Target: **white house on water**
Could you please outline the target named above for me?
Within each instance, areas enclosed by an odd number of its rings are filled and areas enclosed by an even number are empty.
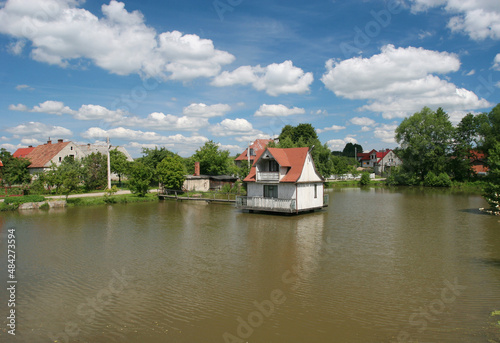
[[[253,211],[268,211],[273,212],[296,213],[315,210],[327,206],[328,200],[324,193],[324,180],[315,167],[309,148],[266,148],[255,159],[248,176],[243,180],[247,186],[247,197],[237,197],[236,207],[241,209]]]

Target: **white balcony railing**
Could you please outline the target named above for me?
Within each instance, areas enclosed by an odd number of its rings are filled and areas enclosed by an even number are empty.
[[[238,196],[236,199],[236,208],[267,211],[286,212],[290,213],[295,211],[296,207],[296,200],[294,199],[264,198],[266,197],[249,197]]]
[[[279,181],[279,172],[258,172],[257,175],[257,181]]]

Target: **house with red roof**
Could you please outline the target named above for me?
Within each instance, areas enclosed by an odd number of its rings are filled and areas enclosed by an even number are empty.
[[[243,181],[247,184],[247,197],[237,197],[237,208],[253,211],[261,211],[291,213],[296,213],[315,210],[327,206],[327,201],[324,196],[324,178],[317,172],[309,147],[301,148],[267,148],[257,155],[248,175]]]
[[[250,146],[235,159],[235,163],[238,168],[241,164],[241,161],[249,161],[249,165],[252,165],[254,161],[256,156],[262,152],[267,146],[267,145],[274,140],[271,139],[256,139]]]
[[[16,150],[12,156],[15,158],[26,158],[26,157],[29,153],[35,149],[33,146],[30,146],[26,148],[20,148]]]
[[[373,168],[376,175],[380,175],[389,169],[398,166],[402,164],[402,162],[392,149],[387,149],[379,151],[374,149],[367,153],[358,153],[357,157],[361,167],[364,168]]]
[[[486,157],[485,153],[477,150],[471,150],[469,160],[470,158],[471,167],[472,171],[477,175],[487,175],[489,170],[488,166],[486,162]]]
[[[25,157],[30,160],[31,163],[28,167],[31,175],[39,172],[43,172],[51,168],[53,162],[57,166],[59,166],[65,157],[69,156],[76,159],[81,159],[84,155],[77,145],[72,142],[65,142],[61,139],[59,139],[56,144],[49,140],[45,144],[32,148],[26,155],[22,155],[27,151],[19,149],[15,152],[13,156]],[[29,148],[21,148],[24,149],[31,149]]]

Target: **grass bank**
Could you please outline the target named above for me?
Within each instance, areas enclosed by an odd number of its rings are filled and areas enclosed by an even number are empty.
[[[134,194],[116,195],[108,196],[90,197],[72,198],[67,199],[67,207],[84,206],[88,206],[110,204],[148,202],[153,202],[158,201],[158,196],[154,193],[149,193],[142,197],[138,196]]]

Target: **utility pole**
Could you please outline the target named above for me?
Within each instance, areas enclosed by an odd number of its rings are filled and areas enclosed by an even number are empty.
[[[111,179],[110,162],[110,144],[109,135],[107,138],[107,184],[108,189],[111,189]]]

